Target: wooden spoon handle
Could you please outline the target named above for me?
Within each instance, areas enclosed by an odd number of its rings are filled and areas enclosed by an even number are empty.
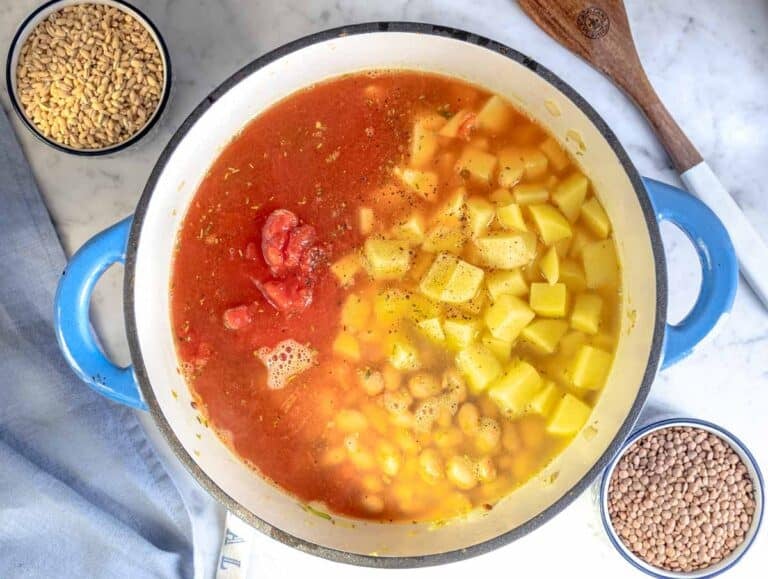
[[[635,78],[637,82],[621,84],[622,89],[634,100],[649,121],[673,162],[678,172],[682,173],[702,162],[703,159],[701,155],[668,111],[648,80],[642,72],[642,78]]]

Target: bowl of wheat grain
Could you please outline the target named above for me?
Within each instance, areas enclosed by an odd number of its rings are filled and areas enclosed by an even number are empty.
[[[123,150],[141,140],[158,121],[168,101],[171,82],[171,65],[166,45],[154,24],[136,8],[122,1],[112,0],[54,0],[39,7],[24,20],[13,38],[6,66],[6,82],[12,105],[24,124],[45,143],[63,152],[87,156],[107,155]]]

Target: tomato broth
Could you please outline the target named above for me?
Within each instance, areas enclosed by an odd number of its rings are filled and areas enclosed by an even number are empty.
[[[171,282],[172,326],[181,368],[203,419],[244,462],[300,500],[332,514],[383,521],[443,520],[494,504],[538,472],[584,428],[610,368],[618,334],[619,272],[610,224],[587,179],[553,137],[501,98],[457,79],[408,71],[351,74],[297,92],[258,115],[228,144],[202,180],[179,231]]]

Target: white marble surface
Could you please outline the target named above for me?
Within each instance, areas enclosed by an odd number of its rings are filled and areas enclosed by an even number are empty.
[[[72,252],[95,233],[132,212],[156,157],[176,127],[210,90],[247,61],[292,39],[328,27],[374,19],[429,21],[464,28],[499,40],[531,56],[554,71],[586,97],[613,128],[642,174],[680,185],[670,163],[640,114],[610,82],[552,41],[529,21],[511,0],[312,0],[134,0],[157,24],[168,42],[174,66],[175,90],[166,115],[150,140],[113,158],[94,160],[61,155],[35,140],[19,123],[15,124],[66,249]],[[627,0],[627,8],[640,54],[652,81],[668,107],[760,231],[768,231],[768,4],[763,0]],[[731,429],[749,445],[766,471],[768,464],[768,314],[742,282],[729,323],[691,357],[661,374],[654,385],[650,405],[670,409],[673,414],[709,419]],[[640,576],[611,549],[600,526],[591,491],[586,493],[561,515],[524,539],[495,553],[440,569],[396,572],[398,576],[460,576],[499,570],[540,570],[544,576],[573,575],[576,568],[590,569],[593,576],[618,577]],[[363,572],[303,555],[261,536],[251,562],[252,576],[267,577],[304,572],[335,576],[382,575],[382,571]],[[693,301],[699,276],[693,252],[675,229],[663,227],[669,262],[671,320],[679,320]],[[102,337],[118,359],[127,360],[121,316],[120,271],[104,277],[95,306]],[[3,57],[16,26],[38,2],[31,0],[4,0],[0,5],[0,49]],[[762,576],[768,563],[768,532],[764,527],[752,552],[727,576],[748,578]],[[10,109],[6,92],[0,93],[3,108]]]

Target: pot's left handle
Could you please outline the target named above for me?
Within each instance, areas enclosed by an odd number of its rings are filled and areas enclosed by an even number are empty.
[[[54,325],[59,346],[66,360],[78,376],[100,394],[116,401],[138,409],[147,410],[146,405],[141,395],[132,367],[121,368],[108,359],[98,342],[90,322],[89,310],[92,293],[98,280],[111,265],[125,262],[126,248],[132,220],[130,216],[93,237],[75,253],[69,262],[60,280],[55,299]]]

